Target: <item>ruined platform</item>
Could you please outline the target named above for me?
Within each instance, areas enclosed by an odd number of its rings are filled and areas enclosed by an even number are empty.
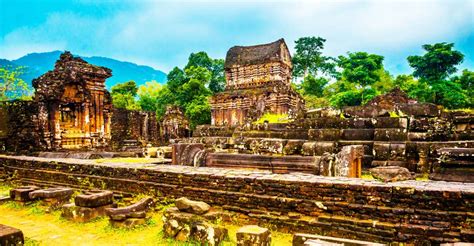
[[[112,191],[153,194],[158,197],[177,198],[183,196],[207,202],[212,205],[247,214],[249,219],[259,223],[269,222],[284,230],[319,234],[331,236],[382,242],[431,242],[435,243],[465,241],[474,242],[474,184],[438,181],[407,181],[387,183],[372,180],[326,177],[300,173],[282,174],[273,174],[268,171],[244,170],[164,165],[119,163],[97,164],[91,160],[51,159],[21,156],[0,156],[0,163],[8,173],[16,173],[16,180],[26,184],[38,184],[59,185],[80,188],[92,184]],[[90,182],[85,185],[84,180]]]

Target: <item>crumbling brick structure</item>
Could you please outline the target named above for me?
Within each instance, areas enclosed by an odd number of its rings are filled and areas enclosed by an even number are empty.
[[[190,131],[189,122],[182,111],[178,106],[168,106],[164,115],[161,120],[160,125],[161,134],[164,142],[168,143],[170,139],[174,139],[186,137],[189,137]]]
[[[65,51],[56,63],[54,69],[33,80],[33,85],[36,91],[34,100],[38,103],[39,111],[38,117],[41,131],[43,135],[42,143],[45,144],[47,149],[74,149],[106,146],[110,136],[110,111],[112,106],[110,94],[105,88],[105,80],[113,75],[110,69],[89,64],[79,57],[73,57],[71,53]]]

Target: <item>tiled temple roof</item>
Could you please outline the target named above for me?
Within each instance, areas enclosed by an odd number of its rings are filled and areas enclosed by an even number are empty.
[[[252,65],[265,63],[275,61],[281,61],[281,51],[282,47],[287,47],[283,38],[271,43],[249,46],[235,46],[229,49],[226,56],[225,64],[225,68],[229,68],[235,65]],[[284,44],[285,46],[280,45]]]

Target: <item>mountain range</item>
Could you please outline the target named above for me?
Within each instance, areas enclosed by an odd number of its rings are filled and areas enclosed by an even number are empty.
[[[133,80],[139,85],[141,85],[148,81],[155,80],[160,83],[166,82],[168,76],[163,71],[157,70],[151,67],[142,65],[138,65],[134,63],[112,59],[111,58],[94,56],[91,57],[79,56],[89,63],[94,65],[103,66],[111,69],[113,76],[106,80],[106,87],[109,89],[116,84],[128,81]],[[31,53],[26,55],[15,60],[0,59],[0,66],[4,67],[6,66],[17,67],[19,66],[26,67],[25,73],[20,76],[22,79],[30,85],[33,79],[38,77],[50,70],[54,69],[54,64],[59,58],[61,51],[51,51],[53,52]]]

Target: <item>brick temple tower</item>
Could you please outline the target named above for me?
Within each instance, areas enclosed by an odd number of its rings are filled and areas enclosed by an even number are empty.
[[[233,46],[227,53],[225,63],[225,67],[226,87],[224,92],[217,94],[210,99],[212,119],[212,125],[224,125],[235,126],[258,119],[266,112],[278,114],[285,114],[294,115],[298,112],[304,109],[304,101],[300,95],[291,87],[292,69],[291,55],[283,38],[271,43],[252,46]]]
[[[88,63],[79,57],[73,57],[71,53],[66,51],[61,55],[59,60],[56,62],[54,70],[49,71],[38,78],[33,80],[33,85],[35,89],[35,100],[38,104],[39,108],[39,115],[38,117],[40,130],[46,149],[84,149],[107,146],[111,136],[110,132],[111,112],[112,104],[110,95],[105,88],[105,80],[112,76],[111,70],[107,68],[93,65]]]

